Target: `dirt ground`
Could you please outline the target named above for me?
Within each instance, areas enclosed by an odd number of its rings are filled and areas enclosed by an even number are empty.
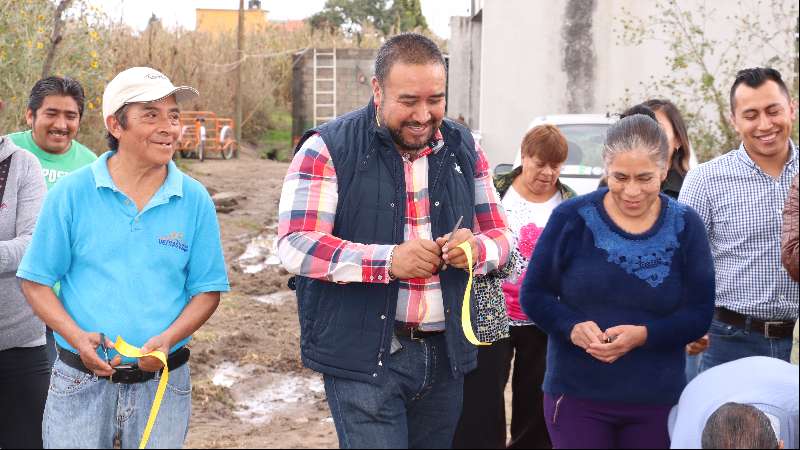
[[[276,229],[278,204],[282,182],[289,164],[259,159],[254,151],[242,149],[239,159],[227,161],[212,158],[201,163],[195,160],[180,160],[181,166],[213,192],[244,194],[231,212],[218,214],[232,291],[224,296],[219,310],[196,335],[191,347],[193,354],[193,413],[186,446],[197,448],[335,448],[338,444],[322,387],[321,377],[302,367],[299,355],[299,328],[293,292],[286,287],[289,275],[277,266],[267,265],[256,273],[245,273],[239,259],[255,238],[255,256],[247,261],[253,263],[252,271],[259,270]]]
[[[180,160],[181,168],[200,181],[213,193],[232,193],[237,202],[230,212],[218,214],[232,291],[224,295],[219,310],[196,335],[192,344],[193,396],[193,412],[186,448],[338,448],[338,442],[325,397],[321,376],[302,367],[299,354],[299,328],[294,293],[287,288],[288,274],[276,264],[269,251],[277,226],[277,213],[282,181],[289,164],[259,159],[255,151],[243,149],[238,159],[227,161],[213,158],[202,163],[195,160]],[[510,392],[506,392],[507,410],[510,406]]]

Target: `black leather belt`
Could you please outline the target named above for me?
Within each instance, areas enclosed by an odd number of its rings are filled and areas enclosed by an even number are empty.
[[[764,321],[737,313],[724,308],[715,308],[714,319],[743,330],[760,334],[768,338],[781,339],[791,337],[793,333],[795,321]]]
[[[404,337],[414,340],[420,340],[437,336],[444,334],[444,330],[438,331],[422,331],[416,326],[410,324],[399,322],[395,322],[395,336]]]
[[[99,377],[97,378],[109,380],[113,383],[130,384],[134,384],[149,381],[155,378],[156,372],[151,372],[143,371],[136,366],[120,366],[115,369],[114,375],[107,377]],[[58,359],[71,368],[81,371],[88,374],[94,374],[91,370],[85,367],[79,355],[58,346]],[[189,348],[183,347],[170,354],[167,360],[167,365],[171,371],[181,367],[188,362],[190,355]]]

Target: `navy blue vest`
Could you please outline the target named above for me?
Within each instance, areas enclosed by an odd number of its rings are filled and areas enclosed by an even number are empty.
[[[381,384],[385,378],[397,304],[399,286],[397,281],[387,284],[359,283],[339,284],[297,276],[296,284],[301,332],[301,356],[306,367],[325,374]],[[404,226],[406,214],[406,191],[402,159],[386,129],[377,126],[374,106],[371,100],[369,105],[305,133],[298,145],[298,150],[310,136],[319,133],[328,147],[335,168],[338,185],[338,200],[333,235],[352,242],[367,244],[399,244],[404,242]],[[477,158],[474,141],[468,129],[446,119],[441,128],[445,145],[435,154],[429,155],[429,194],[433,237],[440,237],[450,232],[460,216],[464,217],[463,228],[472,228],[475,214],[475,169]],[[458,376],[475,369],[477,350],[465,340],[461,325],[461,308],[468,275],[464,270],[449,269],[440,273],[446,319],[446,337],[453,376]]]

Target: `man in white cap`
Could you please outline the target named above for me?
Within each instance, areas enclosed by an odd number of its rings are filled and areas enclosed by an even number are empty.
[[[800,376],[797,367],[777,358],[756,356],[740,359],[714,367],[696,377],[684,390],[677,405],[671,411],[668,426],[672,448],[698,449],[703,448],[776,448],[779,441],[788,449],[798,448],[800,442],[798,436],[800,393]],[[754,407],[756,411],[746,405]]]
[[[118,336],[147,352],[159,350],[168,355],[169,381],[148,445],[155,448],[180,448],[187,433],[191,405],[188,342],[192,334],[209,319],[219,304],[220,293],[229,290],[214,205],[203,185],[180,172],[171,160],[180,131],[178,103],[198,96],[195,88],[174,86],[167,77],[154,69],[138,67],[121,72],[107,85],[102,102],[110,150],[93,164],[66,177],[49,192],[30,245],[17,273],[27,298],[36,313],[55,331],[59,355],[53,370],[43,424],[44,448],[111,448],[117,440],[123,449],[137,446],[142,437],[164,365],[154,358],[127,359],[115,354],[112,342]],[[61,293],[57,298],[50,287],[60,281]]]

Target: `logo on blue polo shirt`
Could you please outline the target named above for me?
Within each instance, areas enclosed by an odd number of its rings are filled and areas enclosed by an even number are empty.
[[[179,232],[173,232],[167,236],[162,237],[158,239],[158,243],[163,246],[176,248],[184,252],[188,252],[189,248],[184,239],[184,234]]]
[[[0,210],[8,209],[6,208],[8,207],[6,203],[0,203]]]

